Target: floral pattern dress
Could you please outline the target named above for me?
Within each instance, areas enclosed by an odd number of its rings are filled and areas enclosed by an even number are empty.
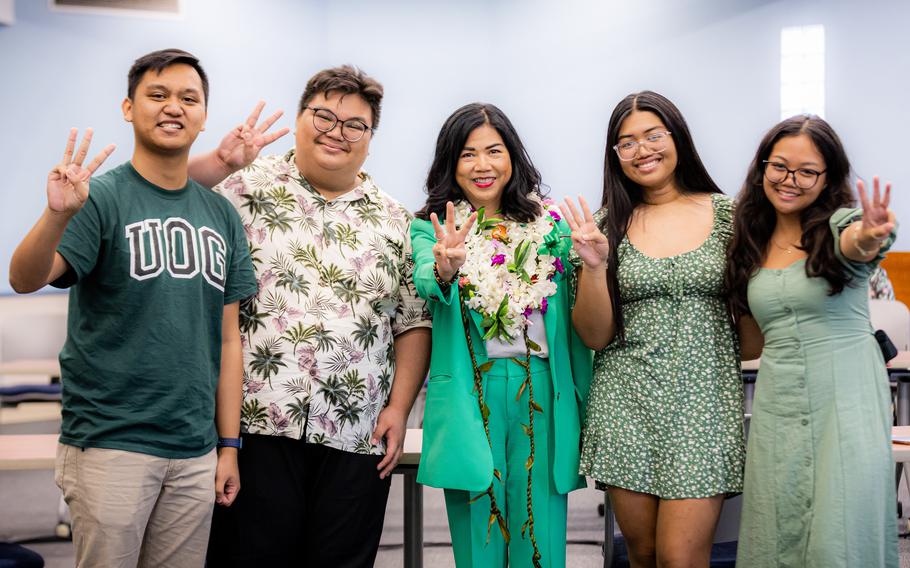
[[[697,249],[667,258],[650,258],[635,248],[626,237],[618,246],[619,284],[625,322],[625,340],[616,339],[596,354],[582,448],[580,472],[606,484],[667,499],[700,498],[742,491],[744,459],[743,390],[735,331],[727,309],[723,288],[726,247],[732,235],[732,199],[713,193],[714,224],[710,235]]]

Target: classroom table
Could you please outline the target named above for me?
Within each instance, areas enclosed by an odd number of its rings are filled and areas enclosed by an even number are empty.
[[[894,462],[901,463],[910,462],[910,444],[904,444],[892,443],[892,454]],[[896,426],[892,428],[892,437],[910,437],[910,426]]]
[[[890,381],[896,385],[897,394],[896,405],[896,424],[900,426],[910,425],[910,351],[901,351],[886,365]],[[760,365],[760,359],[742,361],[742,373],[744,382],[745,410],[746,415],[751,415],[752,404],[755,383]]]
[[[5,361],[0,362],[0,375],[32,375],[52,377],[60,377],[60,368],[58,359],[53,359],[24,359]]]
[[[53,469],[55,465],[56,448],[59,434],[42,434],[8,435],[0,435],[0,470],[20,470],[43,469]]]
[[[403,452],[394,473],[403,475],[404,489],[404,567],[409,568],[423,568],[423,499],[422,488],[416,481],[417,468],[420,460],[422,441],[422,429],[408,429]],[[0,435],[0,470],[54,469],[59,434],[30,434],[28,435]]]

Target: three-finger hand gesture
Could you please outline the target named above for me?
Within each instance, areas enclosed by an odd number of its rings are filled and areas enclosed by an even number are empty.
[[[47,189],[48,207],[52,213],[71,216],[80,210],[88,198],[90,177],[114,150],[115,146],[111,144],[104,148],[88,165],[83,167],[83,162],[87,156],[93,133],[91,128],[87,129],[78,150],[76,150],[77,128],[72,128],[69,135],[62,161],[51,170],[48,176]]]
[[[462,226],[456,229],[454,203],[447,202],[445,224],[444,228],[440,223],[436,213],[431,213],[430,218],[434,228],[437,241],[432,249],[440,278],[446,281],[450,281],[465,262],[466,256],[465,241],[477,217],[477,212],[472,213]]]
[[[222,140],[216,150],[216,157],[232,171],[236,171],[250,165],[257,157],[262,148],[288,133],[290,129],[284,128],[271,133],[266,132],[283,115],[283,111],[279,110],[257,125],[261,113],[265,105],[265,101],[260,101],[244,123],[231,130]]]
[[[593,215],[587,203],[583,197],[579,197],[581,212],[576,207],[570,198],[564,199],[564,205],[559,208],[571,231],[572,245],[587,267],[594,268],[599,268],[604,266],[609,256],[609,243],[607,238],[601,231],[594,220]]]
[[[888,237],[895,226],[895,215],[888,207],[890,200],[891,183],[886,183],[883,196],[880,190],[879,176],[873,176],[873,192],[871,201],[867,196],[863,180],[857,180],[857,187],[863,211],[862,222],[860,230],[860,239],[867,238],[882,242]]]

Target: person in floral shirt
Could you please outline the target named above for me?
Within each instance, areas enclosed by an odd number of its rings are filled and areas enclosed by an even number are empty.
[[[361,169],[380,118],[381,85],[358,69],[347,66],[320,71],[308,81],[298,111],[295,148],[282,155],[257,157],[260,148],[285,132],[265,133],[279,113],[256,126],[262,103],[245,123],[228,134],[215,152],[195,158],[191,170],[196,180],[212,184],[237,207],[245,226],[259,284],[259,294],[241,306],[241,330],[244,343],[244,397],[241,420],[244,444],[238,459],[245,496],[230,509],[218,508],[214,520],[208,561],[215,566],[372,566],[379,544],[392,471],[402,452],[406,418],[427,373],[431,321],[425,302],[416,295],[411,279],[410,213],[378,187]]]

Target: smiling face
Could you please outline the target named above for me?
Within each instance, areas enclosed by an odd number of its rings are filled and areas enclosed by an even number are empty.
[[[321,182],[326,190],[346,190],[352,188],[356,177],[366,159],[373,134],[369,130],[357,142],[348,142],[342,135],[342,122],[351,119],[358,119],[368,127],[372,127],[372,113],[370,105],[358,94],[331,93],[318,93],[306,104],[310,109],[304,108],[297,118],[295,135],[296,149],[296,165],[307,180]],[[313,109],[325,109],[331,111],[338,119],[336,126],[328,132],[322,132],[314,126],[314,113]]]
[[[620,144],[633,140],[639,142],[638,150],[633,159],[619,162],[623,172],[633,182],[646,189],[659,189],[674,183],[677,162],[677,154],[672,135],[666,136],[664,151],[656,152],[648,148],[647,137],[652,134],[669,130],[657,115],[649,111],[633,111],[621,123],[616,143]]]
[[[137,86],[132,98],[125,99],[122,108],[125,120],[133,124],[137,148],[166,155],[188,153],[192,144],[204,126],[206,118],[206,109],[202,81],[197,71],[188,64],[178,63],[167,67],[158,72],[151,70],[146,72]]]
[[[510,154],[497,130],[488,124],[484,124],[471,131],[460,153],[455,173],[456,182],[472,205],[476,208],[485,207],[488,214],[499,209],[503,192],[512,175],[512,164]]]
[[[775,143],[767,160],[772,163],[766,167],[781,169],[800,170],[796,174],[804,179],[811,178],[812,174],[821,172],[812,186],[805,189],[798,187],[794,181],[794,176],[788,173],[782,181],[776,183],[769,180],[767,173],[763,178],[763,189],[766,196],[779,215],[791,215],[798,214],[815,202],[826,185],[825,161],[815,144],[807,134],[783,137]],[[772,178],[777,179],[773,172]]]

